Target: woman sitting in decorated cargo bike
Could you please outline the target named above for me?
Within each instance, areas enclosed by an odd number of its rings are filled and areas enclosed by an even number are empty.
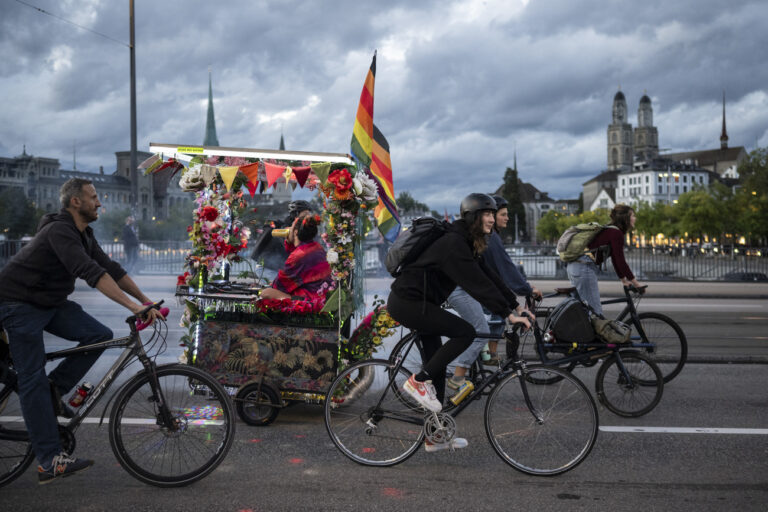
[[[330,267],[327,261],[325,249],[315,239],[321,219],[319,215],[308,215],[294,220],[285,242],[285,246],[288,257],[283,268],[279,271],[277,276],[270,286],[261,290],[260,297],[266,299],[295,299],[312,298],[325,294],[331,284]]]

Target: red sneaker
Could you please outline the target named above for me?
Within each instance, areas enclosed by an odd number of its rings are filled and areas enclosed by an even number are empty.
[[[443,409],[441,403],[437,400],[435,390],[431,380],[420,382],[415,379],[415,375],[411,375],[404,385],[404,390],[410,395],[423,407],[432,412],[439,412]]]

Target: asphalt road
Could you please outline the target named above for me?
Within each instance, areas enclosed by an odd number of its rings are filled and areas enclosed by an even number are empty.
[[[511,508],[545,510],[718,510],[764,511],[768,502],[768,366],[768,289],[736,284],[728,295],[722,287],[713,297],[711,284],[689,283],[667,289],[668,283],[653,283],[640,308],[665,312],[679,322],[688,335],[692,359],[679,377],[666,386],[660,405],[642,418],[619,418],[600,406],[601,431],[596,446],[585,462],[569,473],[552,478],[530,477],[508,467],[489,447],[482,424],[482,402],[475,403],[457,419],[461,435],[470,441],[466,450],[429,454],[419,450],[412,458],[393,468],[367,468],[346,459],[332,444],[324,428],[321,406],[300,404],[282,410],[275,423],[262,429],[239,423],[235,444],[223,464],[209,477],[187,488],[158,490],[134,480],[118,465],[109,445],[107,428],[86,424],[78,432],[77,455],[95,459],[97,465],[87,473],[46,486],[38,486],[33,470],[0,491],[0,500],[7,510],[220,510],[224,511],[311,510],[430,510],[443,509],[498,510]],[[75,298],[119,334],[124,313],[92,291],[79,287]],[[173,283],[167,278],[140,279],[150,295],[171,298]],[[162,361],[174,361],[179,351],[173,340],[182,332],[177,326],[179,308],[175,306],[169,326],[169,348]],[[587,386],[593,389],[595,368],[576,370]],[[386,292],[385,284],[374,284],[371,294]],[[67,346],[66,342],[51,339],[48,346]],[[544,282],[543,290],[551,289],[555,283]]]

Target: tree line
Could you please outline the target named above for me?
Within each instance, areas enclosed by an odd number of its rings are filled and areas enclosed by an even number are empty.
[[[663,234],[667,240],[689,241],[715,239],[721,243],[737,243],[742,236],[747,246],[768,246],[768,148],[757,148],[738,166],[739,182],[738,187],[730,188],[719,182],[715,182],[706,187],[699,187],[681,195],[675,204],[657,203],[653,204],[643,203],[636,205],[637,222],[635,228],[635,235],[642,235],[648,243],[659,234]],[[537,224],[537,233],[540,240],[555,242],[568,227],[576,224],[595,221],[605,225],[610,222],[608,210],[585,211],[577,215],[564,215],[550,210]]]

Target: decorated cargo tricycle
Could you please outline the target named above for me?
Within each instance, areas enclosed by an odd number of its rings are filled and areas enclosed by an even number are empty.
[[[267,425],[274,421],[281,408],[297,402],[323,403],[328,387],[340,369],[352,362],[370,357],[383,338],[391,334],[395,324],[378,298],[368,309],[364,303],[362,238],[372,226],[371,214],[378,201],[376,182],[347,155],[158,144],[149,146],[154,155],[141,165],[148,173],[171,166],[182,173],[178,185],[196,195],[193,225],[188,228],[193,247],[185,261],[184,273],[178,279],[176,294],[185,309],[181,324],[189,330],[182,338],[184,362],[208,371],[230,391],[241,419],[251,425]],[[259,297],[262,289],[270,285],[254,269],[233,277],[233,264],[243,265],[251,234],[243,218],[249,203],[245,194],[255,195],[276,186],[307,187],[316,192],[322,207],[322,239],[330,272],[329,284],[310,296],[278,300]]]

